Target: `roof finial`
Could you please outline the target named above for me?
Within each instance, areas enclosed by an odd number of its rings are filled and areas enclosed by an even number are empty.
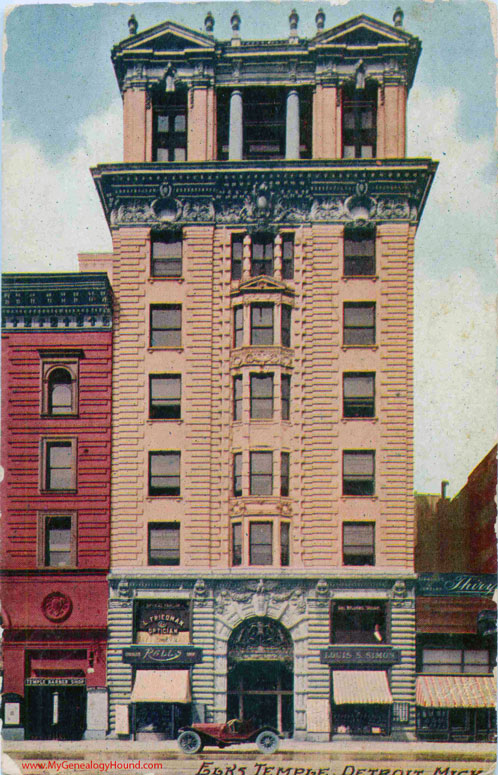
[[[326,19],[325,14],[322,8],[320,8],[317,13],[315,17],[316,26],[318,31],[320,31],[324,29],[325,17]]]
[[[395,27],[403,27],[403,24],[404,14],[401,8],[401,7],[398,6],[395,11],[393,17],[393,22]]]
[[[214,18],[211,12],[209,10],[204,21],[204,25],[206,33],[212,35],[215,22]]]
[[[240,45],[240,36],[239,31],[241,22],[241,18],[237,10],[235,10],[232,15],[230,21],[232,29],[232,33],[231,44],[234,45]]]
[[[138,23],[134,14],[132,14],[129,19],[128,22],[129,34],[134,36],[137,32],[138,28]]]
[[[299,19],[299,17],[296,10],[294,8],[289,15],[290,35],[289,34],[290,39],[297,39],[298,35],[297,30]]]

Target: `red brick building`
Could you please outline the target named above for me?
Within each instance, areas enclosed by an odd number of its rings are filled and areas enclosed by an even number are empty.
[[[107,696],[105,672],[107,587],[106,576],[109,565],[110,454],[112,335],[112,306],[110,285],[104,273],[3,275],[2,360],[3,470],[2,574],[4,677],[3,717],[5,737],[73,739],[104,736],[107,728]]]

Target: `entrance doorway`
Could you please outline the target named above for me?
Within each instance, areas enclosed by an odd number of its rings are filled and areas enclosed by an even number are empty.
[[[25,686],[25,717],[26,721],[25,732],[26,739],[41,740],[45,739],[60,740],[78,740],[82,739],[86,726],[86,688],[82,686]]]
[[[227,710],[228,718],[251,720],[259,726],[271,726],[289,735],[293,732],[293,650],[291,637],[286,629],[277,621],[264,617],[255,617],[244,622],[233,632],[228,645],[228,687]]]

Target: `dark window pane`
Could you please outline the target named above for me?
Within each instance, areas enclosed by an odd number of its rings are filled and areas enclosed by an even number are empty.
[[[272,523],[266,522],[250,523],[250,565],[272,565]]]
[[[386,642],[386,604],[371,600],[344,600],[333,604],[331,609],[332,627],[331,639],[332,643],[380,644]]]
[[[150,380],[150,417],[154,419],[179,419],[181,416],[181,375],[151,375]]]
[[[374,394],[375,386],[375,375],[367,373],[346,373],[343,378],[343,416],[347,418],[352,417],[375,417],[375,398]]]
[[[150,343],[152,347],[181,347],[181,332],[182,310],[180,305],[165,305],[163,306],[151,306],[151,341]]]
[[[294,234],[287,234],[283,236],[282,243],[282,275],[283,279],[292,279],[294,276]]]
[[[281,523],[280,530],[280,564],[284,567],[289,565],[290,549],[290,527],[289,523]]]
[[[233,456],[233,494],[237,497],[242,495],[242,453],[235,453]]]
[[[282,375],[281,380],[281,408],[282,420],[290,420],[290,389],[291,379],[290,375]]]
[[[343,89],[342,110],[342,124],[343,158],[374,158],[377,138],[376,117],[377,89],[375,85],[367,83],[366,87],[360,91],[348,86]]]
[[[259,234],[261,235],[254,235],[252,239],[251,276],[269,275],[273,276],[273,258],[274,244],[273,235]]]
[[[44,565],[51,567],[63,567],[71,564],[71,517],[47,517],[45,525],[45,556]]]
[[[243,307],[235,307],[234,310],[234,348],[241,347],[243,344]]]
[[[282,346],[289,347],[291,346],[291,308],[287,305],[282,305],[281,310],[281,342]]]
[[[69,442],[51,442],[46,444],[46,489],[51,490],[61,490],[72,489],[74,485],[73,473],[74,469],[73,450],[73,445]]]
[[[242,559],[242,527],[240,523],[232,525],[232,565],[235,566],[241,565]]]
[[[180,561],[180,525],[176,523],[149,523],[149,565],[179,565]]]
[[[374,477],[375,455],[373,451],[352,451],[343,453],[343,495],[357,495],[362,496],[374,494]]]
[[[343,340],[345,345],[359,345],[366,346],[375,344],[375,304],[370,302],[364,303],[344,303],[344,335]]]
[[[288,452],[282,452],[281,455],[281,496],[289,496],[289,480],[290,460],[290,456]]]
[[[152,244],[152,276],[180,276],[182,272],[182,238],[181,234],[174,233],[160,237],[154,237]]]
[[[271,419],[273,416],[273,374],[256,375],[252,374],[250,379],[251,397],[251,419]]]
[[[233,417],[234,421],[240,421],[242,418],[242,376],[238,375],[233,378]]]
[[[186,159],[187,139],[187,117],[186,92],[177,91],[171,94],[155,95],[153,107],[154,111],[153,130],[153,161],[182,161]]]
[[[374,523],[362,523],[351,522],[343,524],[343,561],[344,565],[375,565],[374,527]]]
[[[273,452],[250,452],[250,495],[272,495],[273,489]]]
[[[371,276],[375,274],[375,234],[369,231],[346,232],[344,242],[344,276]]]
[[[232,234],[231,255],[231,275],[232,279],[237,280],[241,279],[243,267],[243,234]]]
[[[65,369],[56,369],[49,375],[48,386],[48,403],[49,413],[54,415],[59,414],[67,414],[73,412],[73,392],[72,379],[70,373]]]
[[[272,345],[274,340],[273,331],[273,305],[252,305],[251,306],[251,345]]]
[[[174,496],[180,494],[180,452],[151,452],[149,455],[149,495],[163,495]]]

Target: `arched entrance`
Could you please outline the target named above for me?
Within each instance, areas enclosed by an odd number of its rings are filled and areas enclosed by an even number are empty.
[[[252,617],[239,625],[232,633],[228,642],[228,693],[227,708],[228,718],[250,719],[259,725],[270,725],[282,732],[290,734],[293,730],[293,644],[289,633],[278,621],[265,617]]]

